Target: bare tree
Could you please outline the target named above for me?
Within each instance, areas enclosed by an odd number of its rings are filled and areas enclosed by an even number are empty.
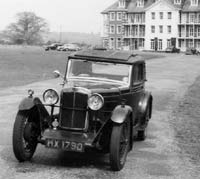
[[[46,21],[42,18],[36,15],[35,13],[31,12],[21,12],[16,15],[17,19],[18,20],[14,23],[11,23],[6,29],[4,32],[5,32],[5,34],[13,43],[22,44],[22,43],[30,45],[31,44],[37,44],[41,43],[42,39],[42,34],[46,33],[48,30],[48,25]]]

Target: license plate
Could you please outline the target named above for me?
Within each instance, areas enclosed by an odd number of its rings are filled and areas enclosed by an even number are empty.
[[[82,152],[84,151],[84,147],[83,143],[68,141],[64,140],[50,139],[46,139],[46,147],[49,148],[62,149],[67,151],[71,151]]]

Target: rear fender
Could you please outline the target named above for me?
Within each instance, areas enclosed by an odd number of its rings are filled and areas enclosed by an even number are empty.
[[[152,106],[153,98],[150,92],[146,92],[139,102],[138,110],[141,118],[145,117],[147,108],[149,104],[150,109],[149,114],[149,118],[151,118],[152,110]]]
[[[130,106],[124,105],[119,105],[117,106],[116,106],[112,113],[111,119],[114,123],[118,123],[119,124],[123,123],[126,119],[132,112],[132,108]]]

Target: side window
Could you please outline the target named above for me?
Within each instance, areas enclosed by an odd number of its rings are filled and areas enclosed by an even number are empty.
[[[144,81],[145,76],[144,65],[143,63],[139,64],[134,65],[133,70],[134,70],[133,75],[133,84],[136,83]]]

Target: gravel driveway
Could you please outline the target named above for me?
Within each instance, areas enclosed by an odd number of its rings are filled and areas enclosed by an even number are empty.
[[[165,58],[151,60],[147,61],[147,79],[148,77],[147,88],[153,93],[154,99],[154,104],[153,115],[148,128],[148,138],[143,142],[135,142],[134,149],[129,153],[125,167],[121,172],[114,172],[110,171],[108,160],[108,156],[104,156],[97,154],[68,154],[68,153],[44,148],[43,146],[39,146],[31,162],[22,163],[18,163],[14,157],[12,151],[11,139],[14,120],[19,102],[22,98],[26,96],[26,90],[30,88],[36,89],[35,94],[41,95],[42,90],[58,83],[58,81],[52,80],[32,84],[24,86],[8,88],[0,90],[0,114],[1,118],[0,123],[0,174],[1,178],[14,179],[14,178],[25,179],[31,178],[44,179],[58,179],[62,178],[69,179],[87,179],[97,178],[109,179],[113,178],[118,179],[143,179],[148,178],[156,179],[175,178],[180,179],[199,178],[200,172],[198,169],[198,163],[192,163],[190,159],[187,155],[182,155],[180,146],[174,128],[174,124],[176,124],[177,117],[174,112],[178,107],[182,99],[186,94],[188,89],[195,81],[196,77],[200,75],[200,58],[196,56],[186,56],[183,54],[170,54]]]

